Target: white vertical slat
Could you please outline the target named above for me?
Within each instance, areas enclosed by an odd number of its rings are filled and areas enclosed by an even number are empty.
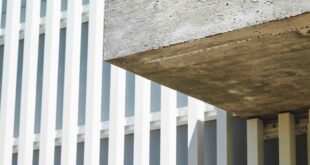
[[[46,22],[45,41],[43,76],[42,105],[41,122],[40,141],[39,160],[39,164],[50,165],[54,165],[55,135],[56,112],[57,106],[57,93],[58,71],[59,50],[60,14],[60,5],[61,0],[47,0]]]
[[[232,163],[232,114],[220,109],[217,109],[217,129],[216,127],[217,133],[217,165],[232,165],[233,161]]]
[[[0,147],[1,145],[0,154],[0,165],[11,165],[12,159],[13,130],[14,120],[15,102],[16,94],[15,96],[16,88],[16,82],[18,55],[19,32],[20,8],[21,4],[20,0],[7,0],[7,10],[5,34],[5,38],[3,64],[3,72],[1,100],[0,119]]]
[[[307,152],[308,150],[307,155],[308,165],[310,165],[310,108],[308,111],[308,117],[307,132]]]
[[[111,165],[123,165],[124,163],[124,145],[125,123],[125,83],[126,71],[115,66],[111,65],[111,80],[110,103],[110,107],[109,130],[109,137],[108,164]]]
[[[81,35],[81,20],[82,4],[82,0],[68,0],[67,21],[66,50],[65,69],[64,92],[63,120],[62,141],[61,164],[66,165],[72,165],[76,164],[77,138],[77,124],[78,112],[79,90],[79,81],[80,59]]]
[[[84,162],[85,165],[90,165],[99,164],[100,142],[101,110],[101,93],[102,83],[103,47],[103,40],[104,6],[104,0],[90,0],[89,21],[88,50],[87,79],[86,106],[85,139]]]
[[[264,163],[264,148],[263,129],[263,124],[262,120],[255,118],[253,119],[251,119],[247,120],[247,159],[248,165],[263,165]]]
[[[161,130],[160,141],[160,164],[163,165],[176,165],[176,112],[177,114],[176,107],[176,91],[173,90],[169,88],[162,86],[161,89],[161,127],[160,132]]]
[[[295,122],[294,115],[289,113],[278,114],[278,128],[279,134],[278,132],[279,138],[279,164],[284,165],[295,165],[296,163],[296,151],[295,132]]]
[[[148,80],[136,75],[135,78],[136,81],[135,86],[135,118],[134,139],[134,164],[137,165],[145,165],[149,164],[149,153],[150,131],[150,94],[151,82]]]
[[[27,0],[26,9],[25,35],[24,42],[24,52],[23,65],[22,84],[21,101],[20,128],[18,154],[18,165],[32,165],[34,132],[34,119],[35,113],[36,91],[37,70],[38,56],[38,48],[39,32],[40,10],[40,0]]]
[[[204,163],[204,117],[205,103],[194,98],[190,97],[189,96],[188,103],[189,101],[188,108],[188,164],[195,165],[203,165]]]

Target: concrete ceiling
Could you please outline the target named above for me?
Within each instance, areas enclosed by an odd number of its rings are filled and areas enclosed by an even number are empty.
[[[174,44],[164,47],[126,55],[119,56],[111,58],[111,53],[107,52],[106,60],[111,63],[121,67],[159,83],[167,86],[231,112],[244,117],[248,117],[259,116],[264,117],[274,115],[279,112],[284,112],[291,111],[296,112],[310,108],[310,14],[306,13],[298,16],[293,17],[251,26],[191,41]]]
[[[180,91],[238,115],[246,117],[259,116],[263,117],[275,115],[279,112],[291,111],[296,112],[310,108],[310,13],[310,0],[293,1],[273,0],[158,0],[132,0],[128,1],[118,0],[105,0],[104,56],[105,60],[156,82]]]

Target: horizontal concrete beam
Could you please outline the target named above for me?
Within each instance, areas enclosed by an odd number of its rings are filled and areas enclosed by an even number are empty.
[[[310,1],[306,0],[292,1],[286,1],[276,0],[271,2],[262,0],[237,1],[187,1],[183,0],[153,1],[149,0],[141,2],[137,0],[129,1],[111,1],[107,0],[104,56],[107,61],[140,75],[167,86],[241,116],[268,116],[284,111],[304,110],[310,107],[310,62],[309,54],[310,50],[310,14],[305,12],[310,11]]]

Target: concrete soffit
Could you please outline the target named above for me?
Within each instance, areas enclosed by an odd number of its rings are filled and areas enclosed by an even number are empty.
[[[274,115],[280,112],[288,111],[299,112],[310,108],[310,13],[310,1],[306,0],[294,1],[283,1],[251,0],[245,1],[241,0],[231,1],[226,0],[220,1],[211,0],[205,1],[192,1],[180,0],[158,1],[147,0],[142,2],[137,0],[127,1],[118,1],[106,0],[104,58],[109,62],[152,80],[214,105],[218,107],[245,117],[260,116],[264,117]]]

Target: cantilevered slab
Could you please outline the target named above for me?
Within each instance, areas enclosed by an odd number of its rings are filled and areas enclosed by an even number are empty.
[[[282,111],[295,111],[310,108],[310,14],[305,12],[310,10],[309,0],[292,1],[254,1],[184,1],[144,1],[138,4],[137,0],[129,1],[107,1],[107,6],[104,56],[107,61],[162,84],[212,104],[228,111],[232,111],[241,116],[261,116],[272,115]],[[284,17],[300,14],[300,15],[288,18]],[[162,20],[172,16],[171,20]],[[124,8],[130,4],[132,8]],[[193,5],[197,7],[192,10]],[[218,4],[218,8],[213,7]],[[233,5],[233,9],[228,6]]]

